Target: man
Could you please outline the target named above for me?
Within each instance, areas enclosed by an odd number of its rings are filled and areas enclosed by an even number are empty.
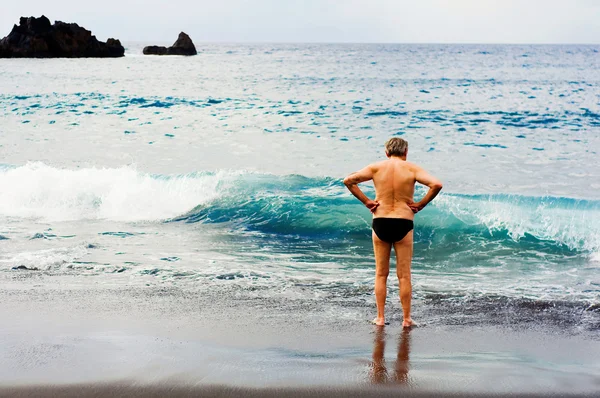
[[[415,324],[411,318],[411,298],[412,294],[411,275],[411,264],[413,248],[413,215],[421,210],[436,197],[442,188],[442,183],[417,165],[407,162],[408,143],[400,138],[391,138],[385,144],[385,152],[388,160],[372,164],[357,172],[351,174],[344,179],[344,183],[353,195],[363,203],[373,214],[372,235],[376,265],[375,292],[377,308],[377,317],[371,322],[380,326],[385,325],[385,308],[391,249],[393,245],[396,254],[397,272],[400,289],[400,298],[403,311],[403,327],[410,327]],[[371,200],[359,189],[358,184],[373,179],[376,193],[376,200]],[[427,194],[418,202],[413,202],[414,189],[416,181],[429,187]]]

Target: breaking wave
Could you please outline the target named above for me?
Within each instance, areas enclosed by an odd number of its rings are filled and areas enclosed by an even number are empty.
[[[352,237],[360,239],[369,237],[370,214],[346,191],[339,178],[314,178],[298,175],[281,176],[237,171],[199,172],[182,175],[158,175],[142,173],[130,166],[118,168],[89,168],[74,170],[59,169],[40,163],[31,163],[20,167],[0,166],[0,217],[37,218],[51,221],[97,219],[124,221],[223,223],[236,230],[314,238],[332,239]],[[592,221],[600,219],[600,201],[555,197],[530,197],[506,194],[474,195],[444,193],[416,217],[416,239],[442,243],[457,240],[490,239],[525,245],[541,245],[556,249],[589,252],[591,259],[597,259],[600,248],[600,225]],[[423,194],[424,190],[418,189],[417,195]]]

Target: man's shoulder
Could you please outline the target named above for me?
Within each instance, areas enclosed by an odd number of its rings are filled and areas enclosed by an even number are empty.
[[[372,169],[373,170],[377,170],[386,165],[387,160],[382,160],[384,161],[380,161],[373,163],[371,163],[368,167]]]
[[[421,167],[415,163],[410,162],[406,161],[406,166],[410,169],[414,171],[422,169],[421,168]]]

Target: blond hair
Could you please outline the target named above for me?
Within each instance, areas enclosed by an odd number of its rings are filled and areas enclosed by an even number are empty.
[[[401,138],[395,137],[388,140],[385,144],[385,148],[387,156],[406,156],[408,148],[408,142]]]

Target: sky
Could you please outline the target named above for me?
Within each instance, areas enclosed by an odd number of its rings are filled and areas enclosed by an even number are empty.
[[[93,1],[71,0],[35,0],[13,1],[3,0],[0,15],[0,37],[7,35],[20,16],[45,15],[52,21],[76,22],[90,30],[102,41],[114,36],[122,41],[152,43],[173,42],[181,30],[187,32],[195,42],[332,42],[371,43],[571,43],[600,44],[600,0],[170,0],[111,0]]]

